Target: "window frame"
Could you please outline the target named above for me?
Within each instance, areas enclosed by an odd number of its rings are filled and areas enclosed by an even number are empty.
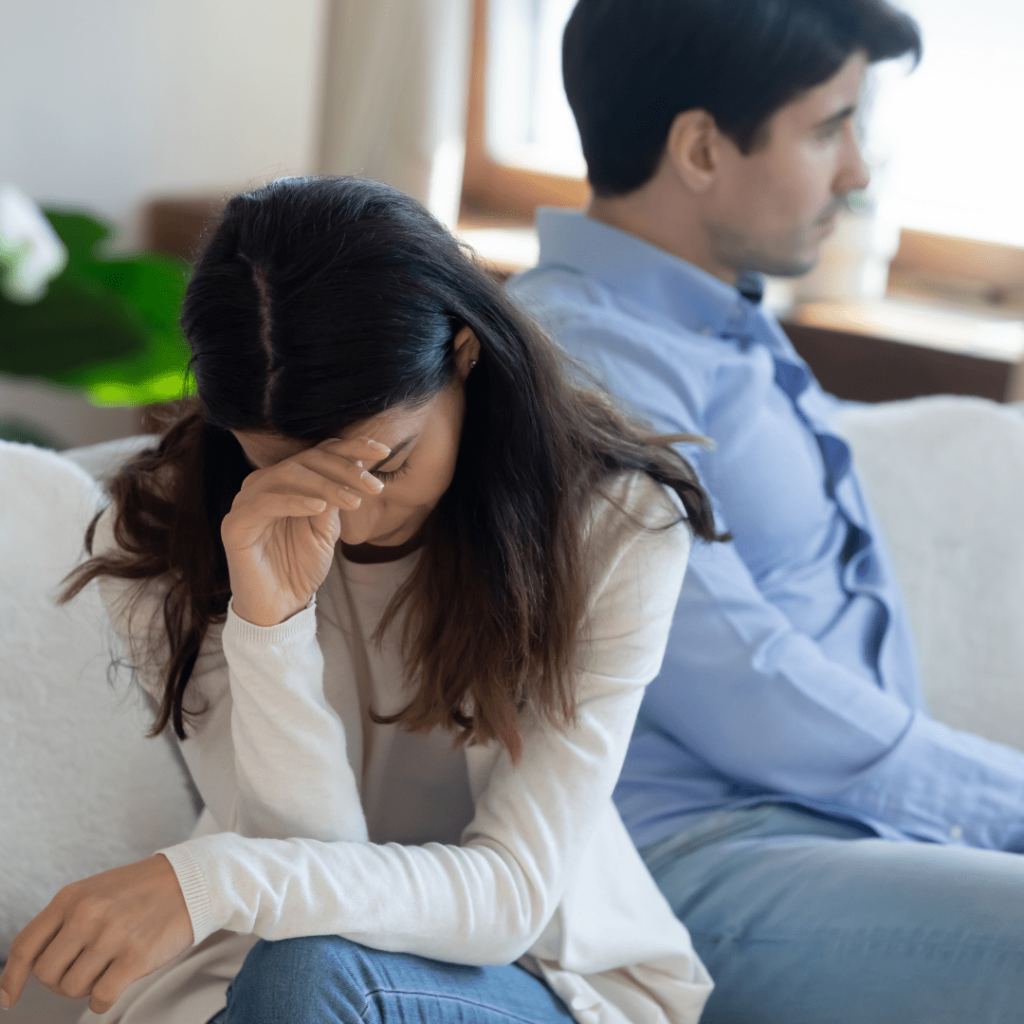
[[[498,217],[511,223],[532,223],[535,209],[541,205],[581,208],[589,201],[590,190],[585,179],[539,172],[500,163],[486,149],[487,0],[474,0],[471,62],[467,107],[465,162],[462,187],[463,219],[478,219],[482,216]]]

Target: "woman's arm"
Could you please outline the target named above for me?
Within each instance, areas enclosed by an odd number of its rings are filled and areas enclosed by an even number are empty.
[[[307,838],[253,839],[227,833],[199,838],[164,851],[191,894],[189,908],[197,942],[219,927],[274,939],[333,932],[378,948],[406,951],[444,960],[479,964],[510,962],[529,948],[548,923],[581,854],[609,805],[644,686],[658,671],[688,551],[690,534],[684,524],[660,531],[643,530],[609,503],[602,502],[590,538],[595,579],[589,637],[579,652],[578,720],[564,732],[538,722],[525,724],[522,761],[514,767],[505,751],[498,753],[485,786],[478,787],[476,814],[460,846],[429,844],[419,847],[311,840]],[[664,521],[679,514],[660,489],[645,477],[626,477],[617,498],[633,513]],[[487,753],[470,749],[470,759],[487,761]]]
[[[314,604],[277,626],[258,627],[238,617],[230,606],[226,623],[210,628],[190,680],[186,706],[202,712],[192,718],[181,750],[203,801],[221,830],[256,837],[366,840],[366,828],[343,725],[323,695],[323,660],[317,639]],[[162,590],[157,581],[140,588],[131,582],[102,577],[100,591],[113,626],[137,672],[140,684],[158,701],[162,695],[166,643],[162,627]],[[95,554],[116,554],[112,525],[113,513],[108,508],[97,525],[94,540]]]
[[[388,455],[388,447],[363,437],[347,440],[331,439],[248,475],[221,526],[232,595],[225,624],[209,630],[188,685],[186,707],[196,710],[182,751],[194,781],[220,829],[250,836],[366,840],[366,829],[342,721],[323,695],[323,659],[316,638],[314,596],[333,565],[342,515],[358,507],[364,494],[378,493],[384,485],[363,469],[364,460]],[[163,589],[158,579],[142,585],[101,576],[100,591],[115,629],[125,644],[143,686],[159,701],[166,683],[162,673],[168,657],[163,619]],[[96,554],[117,554],[110,509],[98,523],[93,546]]]

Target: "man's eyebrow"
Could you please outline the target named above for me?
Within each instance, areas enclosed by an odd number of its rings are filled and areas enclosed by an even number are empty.
[[[379,470],[394,459],[411,444],[416,435],[411,435],[393,445],[389,455],[371,467],[371,472]]]
[[[821,129],[838,124],[854,116],[858,107],[855,104],[851,104],[817,124],[815,129]]]

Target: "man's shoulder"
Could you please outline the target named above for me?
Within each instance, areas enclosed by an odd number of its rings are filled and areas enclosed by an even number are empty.
[[[596,346],[614,350],[624,358],[639,357],[697,368],[717,355],[707,335],[690,329],[659,310],[613,288],[592,274],[559,265],[540,265],[516,276],[509,281],[508,289],[514,300],[573,355],[582,355]]]
[[[617,310],[618,304],[611,289],[595,277],[580,270],[556,264],[541,264],[513,276],[507,284],[507,290],[520,305],[542,322],[557,318],[598,319]]]

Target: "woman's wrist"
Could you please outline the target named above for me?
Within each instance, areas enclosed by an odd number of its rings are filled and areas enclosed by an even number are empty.
[[[284,620],[265,626],[255,623],[238,613],[233,600],[229,602],[227,619],[223,636],[226,642],[229,637],[246,644],[290,644],[296,642],[307,642],[311,639],[315,639],[317,629],[315,611],[316,601],[315,595],[306,605]]]
[[[261,628],[271,628],[283,624],[312,605],[313,598],[308,599],[305,603],[300,604],[296,603],[293,608],[273,608],[239,601],[237,597],[233,595],[228,605],[235,615],[246,623]]]

